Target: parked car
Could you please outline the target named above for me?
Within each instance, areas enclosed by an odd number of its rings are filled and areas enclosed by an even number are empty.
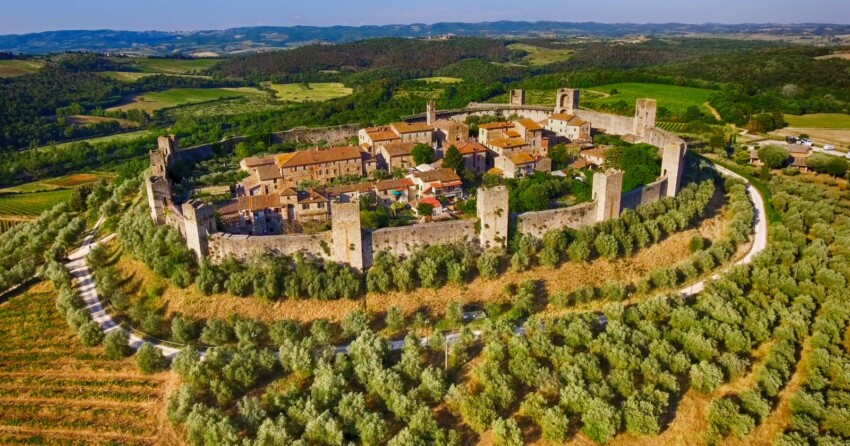
[[[799,143],[808,147],[813,147],[813,143],[811,140],[805,139],[801,139],[798,141],[800,141]]]
[[[788,136],[786,138],[786,143],[791,144],[798,144],[798,140],[796,137]]]
[[[823,146],[823,151],[831,151],[835,150],[835,146],[830,144],[828,144]]]

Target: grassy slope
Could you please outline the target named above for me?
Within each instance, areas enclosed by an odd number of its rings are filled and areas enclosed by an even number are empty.
[[[188,88],[184,89],[173,89],[160,92],[146,93],[129,97],[124,104],[108,109],[111,110],[120,110],[139,109],[144,110],[150,113],[156,110],[172,107],[185,104],[207,102],[223,99],[241,97],[250,94],[260,94],[259,90],[241,88],[237,89],[216,88],[204,89],[197,89]]]
[[[306,85],[292,83],[294,84],[269,84],[268,86],[276,91],[276,97],[282,100],[296,102],[319,101],[324,101],[351,94],[353,90],[345,86],[341,83],[310,83]]]
[[[55,308],[55,295],[47,284],[40,283],[0,305],[0,335],[4,341],[0,345],[0,444],[104,444],[145,445],[154,444],[161,431],[157,426],[165,388],[166,374],[143,376],[138,373],[132,359],[113,361],[105,359],[101,348],[83,348]]]
[[[67,189],[58,189],[49,191],[0,196],[0,216],[35,216],[61,202],[69,199],[71,195],[71,191]]]
[[[531,65],[540,66],[568,60],[575,51],[567,49],[556,49],[539,47],[521,43],[515,43],[508,46],[509,49],[522,50],[530,53],[522,59]]]
[[[134,60],[128,65],[142,72],[155,73],[178,74],[185,74],[191,72],[198,72],[210,68],[222,59],[189,59],[185,60],[171,59],[157,59],[139,58]]]
[[[39,70],[43,65],[41,62],[28,60],[2,60],[0,63],[0,78],[6,78],[19,76],[33,73]]]
[[[616,95],[596,98],[582,103],[592,108],[594,104],[603,104],[616,102],[621,100],[631,105],[641,98],[657,99],[659,107],[665,107],[674,112],[682,112],[690,106],[700,107],[705,112],[710,111],[703,105],[709,100],[712,90],[669,85],[632,83],[622,83],[599,86],[587,90],[608,94],[615,89],[620,92]]]
[[[788,123],[788,127],[801,128],[841,129],[850,129],[850,115],[834,113],[823,113],[821,114],[811,114],[799,116],[795,115],[785,115],[785,119]]]

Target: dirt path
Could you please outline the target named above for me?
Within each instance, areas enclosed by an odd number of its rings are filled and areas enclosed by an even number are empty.
[[[716,119],[719,121],[723,120],[717,109],[710,104],[708,101],[703,104],[706,108],[708,108],[711,113],[714,117]]]

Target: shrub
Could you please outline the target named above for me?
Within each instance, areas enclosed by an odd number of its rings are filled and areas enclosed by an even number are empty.
[[[497,278],[499,273],[499,257],[497,254],[490,252],[485,252],[478,258],[477,265],[478,271],[482,278],[489,280]]]
[[[719,387],[723,380],[723,374],[719,367],[706,361],[703,361],[698,364],[692,366],[690,370],[690,382],[691,386],[700,393],[707,394]]]
[[[167,361],[160,350],[149,343],[144,343],[139,349],[136,354],[136,363],[140,370],[145,374],[152,374],[164,370],[167,366]]]
[[[93,321],[89,321],[79,326],[78,335],[83,345],[91,347],[99,345],[103,342],[104,336],[103,332],[99,324]]]
[[[690,239],[689,244],[689,249],[691,253],[695,253],[704,249],[705,245],[705,239],[699,235],[695,235]]]
[[[104,349],[106,357],[113,360],[117,360],[129,355],[131,353],[131,349],[129,345],[129,337],[125,331],[119,328],[106,335],[104,342]]]

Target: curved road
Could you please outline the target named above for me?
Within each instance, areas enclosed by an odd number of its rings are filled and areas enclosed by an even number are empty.
[[[101,243],[105,243],[115,238],[115,233],[93,242],[94,235],[104,219],[100,219],[84,240],[81,247],[70,254],[69,261],[66,266],[74,278],[78,280],[76,287],[85,303],[85,308],[91,313],[92,319],[98,323],[105,333],[120,329],[128,333],[129,337],[129,344],[133,349],[137,349],[147,341],[121,326],[112,319],[104,308],[96,290],[91,272],[85,262],[85,256],[90,252],[91,248]],[[762,197],[753,185],[743,177],[721,166],[714,165],[714,168],[723,175],[739,179],[746,183],[747,191],[754,205],[753,242],[749,252],[734,265],[749,264],[755,256],[766,248],[768,227],[766,217],[765,205]],[[716,279],[723,271],[723,269],[710,277],[682,288],[678,291],[684,298],[702,292],[708,281]],[[178,348],[150,342],[167,357],[172,357],[179,352]],[[401,340],[389,341],[390,350],[400,350],[405,342]],[[451,333],[446,336],[447,343],[454,343],[459,337],[459,333]],[[348,349],[348,344],[334,348],[338,353],[346,353]],[[521,335],[524,331],[523,327],[516,327],[515,332]],[[473,333],[476,338],[480,337],[481,332],[477,331]],[[421,342],[424,346],[429,341],[426,337]]]

